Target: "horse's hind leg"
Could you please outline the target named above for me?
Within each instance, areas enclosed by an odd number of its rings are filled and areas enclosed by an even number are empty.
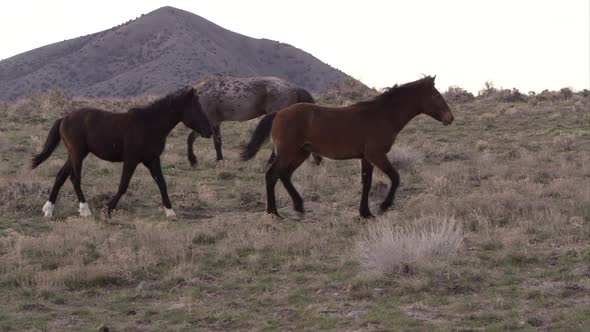
[[[115,209],[120,199],[127,189],[131,178],[136,168],[138,163],[134,161],[124,161],[123,169],[118,191],[116,195],[108,202],[107,207],[107,212],[110,217],[111,212]]]
[[[156,158],[149,162],[144,162],[144,165],[149,169],[150,173],[157,184],[161,194],[162,200],[164,207],[166,216],[170,218],[175,218],[176,215],[172,208],[170,200],[168,195],[166,183],[162,173],[161,167],[160,158]]]
[[[220,129],[220,125],[218,124],[213,126],[212,127],[214,144],[216,151],[216,157],[217,161],[219,161],[223,160],[222,147],[222,143]]]
[[[391,181],[391,185],[390,189],[388,193],[383,201],[380,206],[381,211],[386,211],[392,204],[394,199],[395,193],[400,183],[400,178],[399,174],[395,169],[387,158],[386,154],[380,154],[375,156],[367,156],[368,161],[372,163],[376,167],[380,169]]]
[[[275,162],[276,158],[276,154],[273,147],[270,157],[269,155],[269,157],[268,161],[266,163],[264,168],[267,169]]]
[[[70,174],[71,170],[71,163],[69,158],[64,164],[58,173],[51,191],[48,200],[43,207],[44,216],[50,219],[53,215],[53,211],[59,191],[63,185]]]
[[[279,214],[277,210],[276,204],[275,191],[276,182],[278,181],[279,177],[276,171],[277,167],[276,160],[270,167],[267,171],[265,175],[266,185],[267,201],[267,205],[266,212],[279,218],[283,218]]]
[[[362,192],[360,206],[359,210],[361,218],[374,218],[374,216],[371,212],[368,203],[368,199],[372,181],[373,167],[370,162],[365,159],[361,160],[362,175],[361,180],[362,178]]]
[[[79,156],[71,157],[72,167],[72,171],[70,174],[70,178],[79,201],[79,212],[81,217],[89,217],[92,215],[88,207],[85,197],[81,188],[81,176],[82,170],[83,160],[87,154],[87,152]]]
[[[303,201],[300,195],[293,185],[291,181],[291,177],[294,172],[309,156],[309,152],[304,151],[296,155],[291,161],[288,166],[283,168],[279,166],[277,171],[280,179],[291,198],[293,202],[294,206],[294,210],[300,213],[304,213]]]

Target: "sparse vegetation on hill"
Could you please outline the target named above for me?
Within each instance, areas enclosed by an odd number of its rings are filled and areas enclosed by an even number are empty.
[[[202,158],[198,168],[192,169],[185,158],[187,128],[177,127],[169,137],[162,162],[178,221],[165,220],[164,213],[154,213],[160,203],[159,193],[146,169],[138,169],[112,220],[101,218],[99,209],[116,190],[122,166],[88,157],[84,165],[84,188],[96,221],[77,218],[77,203],[71,184],[65,184],[57,204],[55,220],[43,220],[41,210],[57,172],[66,155],[62,145],[48,161],[32,173],[28,168],[29,155],[42,144],[53,120],[72,109],[86,104],[117,111],[154,99],[148,96],[133,99],[73,97],[57,91],[46,94],[36,94],[12,103],[0,103],[0,210],[0,298],[0,330],[94,330],[102,324],[113,330],[146,331],[185,330],[529,330],[585,330],[590,324],[590,191],[590,129],[588,93],[546,92],[507,103],[498,90],[467,100],[451,100],[456,122],[446,127],[422,115],[403,130],[389,155],[400,172],[402,182],[392,211],[371,222],[357,219],[360,173],[357,161],[326,161],[319,167],[307,162],[294,174],[294,182],[304,197],[308,211],[304,219],[297,220],[284,189],[277,190],[280,213],[289,217],[279,222],[263,214],[265,201],[263,165],[271,149],[264,149],[252,162],[238,162],[239,148],[258,121],[222,124],[227,161],[217,166],[211,142],[199,139],[195,146]],[[376,171],[370,202],[377,205],[386,193],[388,180]],[[368,95],[353,90],[347,96],[327,95],[321,102],[348,103]]]
[[[319,95],[319,102],[322,103],[332,105],[341,105],[350,104],[354,102],[370,99],[378,94],[377,90],[369,88],[358,80],[352,79],[347,79],[340,83],[333,83],[324,91]]]
[[[53,89],[62,89],[73,95],[84,96],[134,96],[146,94],[163,94],[195,81],[210,73],[220,73],[239,77],[262,76],[279,76],[314,92],[323,91],[329,84],[351,78],[344,73],[322,62],[312,55],[285,43],[263,39],[254,39],[225,29],[194,14],[171,7],[163,7],[134,20],[104,31],[46,46],[0,61],[0,100],[15,100],[33,91],[47,91]]]
[[[456,103],[467,102],[473,101],[475,97],[474,96],[473,94],[460,87],[456,86],[450,86],[447,90],[447,91],[443,93],[443,95],[447,101]]]

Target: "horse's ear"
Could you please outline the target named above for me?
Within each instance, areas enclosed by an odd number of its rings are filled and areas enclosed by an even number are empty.
[[[435,81],[436,75],[432,76],[428,76],[426,77],[427,81],[430,85],[434,87],[435,83]]]
[[[185,86],[184,88],[185,92],[189,97],[194,98],[196,96],[196,92],[194,88],[191,86]]]

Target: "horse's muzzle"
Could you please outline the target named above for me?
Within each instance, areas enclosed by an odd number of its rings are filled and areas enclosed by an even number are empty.
[[[446,113],[442,120],[443,125],[445,125],[446,126],[451,124],[454,120],[454,116],[450,113],[447,114]]]

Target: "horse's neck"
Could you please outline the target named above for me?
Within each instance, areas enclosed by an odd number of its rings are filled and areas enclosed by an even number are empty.
[[[161,136],[165,138],[174,128],[181,120],[181,114],[175,110],[171,109],[167,110],[162,110],[156,114],[151,114],[145,118],[144,123],[145,122],[152,132],[149,134],[154,135]]]
[[[418,106],[411,103],[401,103],[398,105],[388,105],[377,110],[384,118],[384,120],[390,123],[394,131],[398,132],[402,130],[411,120],[419,114],[419,110]]]

